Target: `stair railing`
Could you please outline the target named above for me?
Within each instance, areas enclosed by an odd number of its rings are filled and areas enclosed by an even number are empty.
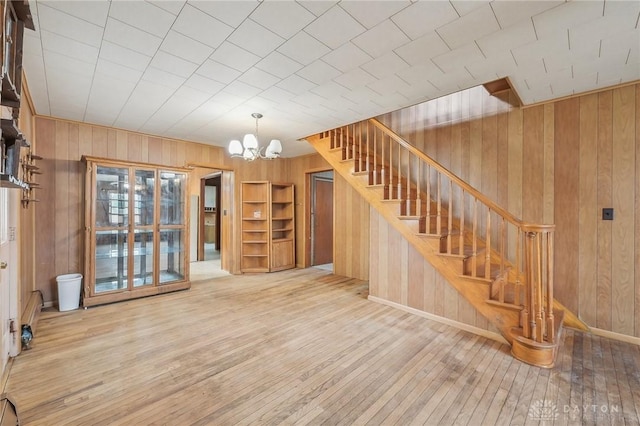
[[[342,160],[353,160],[355,174],[367,174],[370,185],[383,187],[385,199],[400,201],[402,215],[421,218],[420,234],[441,235],[441,253],[464,258],[464,276],[490,282],[490,297],[495,303],[514,306],[521,309],[521,324],[523,337],[539,342],[555,343],[553,303],[553,239],[555,226],[526,223],[505,210],[469,184],[375,119],[369,119],[326,132],[320,136],[330,137],[332,149],[342,150]]]

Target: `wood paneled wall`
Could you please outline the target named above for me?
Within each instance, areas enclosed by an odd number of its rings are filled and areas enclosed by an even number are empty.
[[[223,217],[223,221],[239,217],[240,182],[244,180],[269,180],[277,182],[294,182],[296,186],[296,217],[297,221],[296,248],[297,256],[303,256],[304,234],[301,227],[304,223],[304,173],[310,169],[328,166],[318,154],[296,158],[247,163],[241,159],[231,159],[222,148],[192,142],[161,138],[133,132],[46,117],[36,116],[35,121],[35,138],[38,142],[38,154],[45,158],[40,163],[42,170],[42,189],[39,194],[41,202],[34,205],[35,223],[35,252],[30,270],[35,271],[35,287],[43,292],[44,300],[49,303],[57,298],[55,279],[56,275],[83,271],[83,239],[84,191],[81,157],[85,155],[174,166],[198,165],[191,174],[191,192],[195,182],[215,169],[223,170],[223,185],[226,179],[233,185],[233,194],[228,194],[232,201],[228,217]],[[344,201],[355,210],[341,210],[336,217],[336,224],[344,229],[342,222],[356,226],[355,217],[358,221],[356,229],[365,229],[351,233],[344,232],[335,238],[341,247],[353,247],[368,260],[368,217],[362,216],[362,202],[357,194],[351,193]],[[238,220],[233,220],[228,239],[230,257],[226,263],[233,273],[239,272],[240,229]],[[339,264],[339,273],[357,278],[367,277],[368,264],[357,258],[353,265]]]
[[[424,260],[420,253],[374,209],[370,210],[370,268],[369,291],[370,295],[405,306],[469,325],[475,327],[499,333],[464,297],[460,295],[430,263]]]
[[[640,338],[640,83],[526,108],[513,107],[514,96],[491,97],[481,86],[382,116],[381,120],[408,140],[490,197],[500,205],[526,221],[556,224],[555,251],[555,279],[556,297],[590,326]],[[614,221],[602,221],[602,210],[605,206],[615,208]],[[378,246],[385,246],[388,239],[377,237]]]

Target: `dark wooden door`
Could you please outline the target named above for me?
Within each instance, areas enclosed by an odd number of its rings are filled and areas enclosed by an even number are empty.
[[[333,263],[333,181],[328,179],[312,176],[312,183],[314,190],[311,197],[313,197],[312,204],[312,254],[311,265],[319,265]]]

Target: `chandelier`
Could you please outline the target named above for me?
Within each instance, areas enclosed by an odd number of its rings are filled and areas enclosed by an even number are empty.
[[[232,140],[229,145],[228,149],[231,157],[241,157],[248,161],[253,161],[259,158],[262,159],[271,159],[278,158],[282,150],[281,142],[276,139],[271,140],[266,149],[263,147],[259,147],[258,140],[258,120],[264,116],[259,113],[252,113],[251,116],[256,120],[256,127],[255,134],[246,134],[241,144],[239,140]]]

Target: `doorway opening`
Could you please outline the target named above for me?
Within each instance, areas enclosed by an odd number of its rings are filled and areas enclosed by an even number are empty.
[[[225,228],[225,221],[221,218],[230,206],[224,205],[229,202],[223,194],[230,191],[223,191],[223,186],[228,179],[223,179],[224,172],[220,170],[215,170],[200,178],[200,188],[198,196],[193,196],[191,201],[192,209],[192,235],[197,237],[192,239],[192,252],[190,269],[191,281],[199,281],[229,275],[225,261],[227,248],[224,243],[228,234]]]
[[[334,235],[333,180],[333,170],[326,170],[308,174],[309,191],[310,197],[309,203],[310,207],[310,213],[308,222],[310,226],[309,233],[310,238],[309,255],[310,266],[333,271]]]

